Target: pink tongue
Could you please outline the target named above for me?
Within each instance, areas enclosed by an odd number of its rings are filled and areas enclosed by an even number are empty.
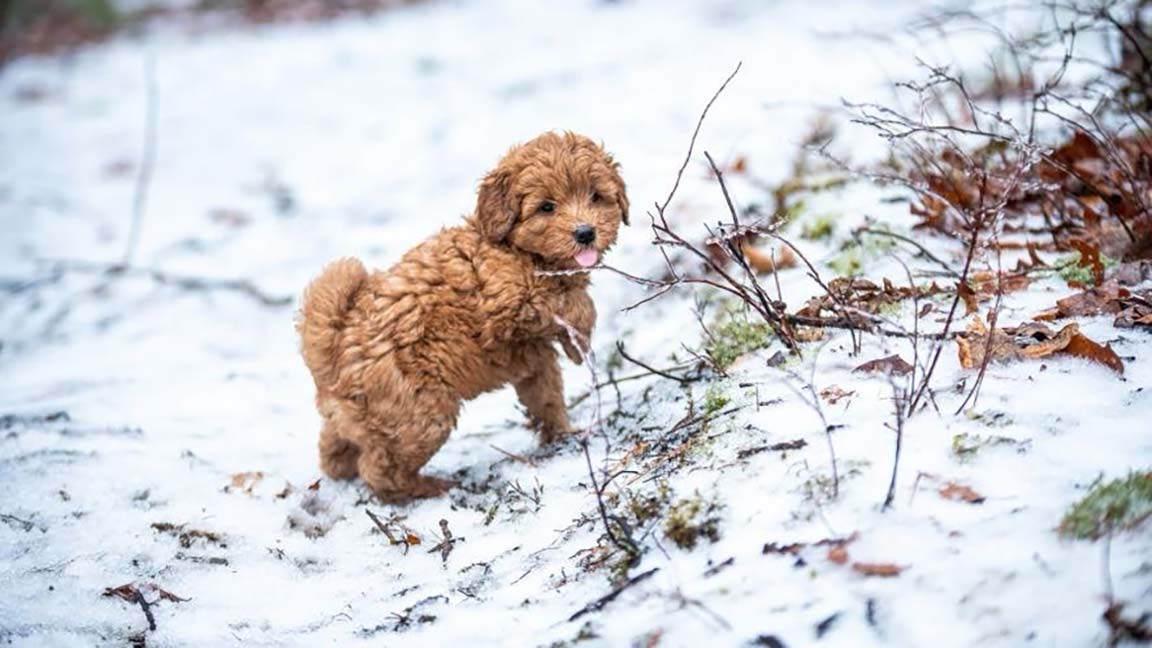
[[[598,252],[594,249],[588,249],[582,251],[575,255],[575,260],[580,266],[585,268],[593,266],[598,260]]]

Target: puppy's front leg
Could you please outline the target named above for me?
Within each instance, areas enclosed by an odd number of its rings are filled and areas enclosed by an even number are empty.
[[[569,359],[576,364],[582,363],[584,353],[589,349],[591,335],[596,319],[596,312],[594,304],[586,291],[580,290],[567,294],[558,311],[558,317],[574,329],[577,335],[573,336],[563,325],[558,332],[559,341]]]
[[[515,389],[520,401],[526,409],[531,423],[536,429],[542,445],[551,443],[571,431],[563,395],[563,384],[557,354],[548,346],[539,355],[533,364],[535,370],[533,374],[515,383]]]

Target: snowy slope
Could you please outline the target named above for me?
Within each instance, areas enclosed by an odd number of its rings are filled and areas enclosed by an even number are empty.
[[[704,127],[699,145],[721,160],[746,155],[756,178],[781,179],[814,112],[843,98],[886,99],[890,80],[913,72],[910,51],[959,60],[981,51],[977,38],[934,47],[827,36],[860,27],[890,31],[920,9],[919,3],[722,2],[531,3],[429,2],[366,20],[193,34],[165,25],[61,59],[20,60],[0,72],[0,276],[7,286],[43,279],[0,299],[0,477],[7,494],[0,506],[0,637],[19,645],[120,645],[147,626],[139,606],[100,594],[123,583],[153,583],[190,601],[157,603],[150,645],[541,645],[587,637],[595,645],[737,645],[768,634],[791,646],[833,646],[1096,645],[1105,638],[1100,546],[1059,541],[1053,530],[1065,508],[1101,473],[1112,476],[1152,463],[1152,381],[1147,334],[1115,331],[1107,319],[1081,321],[1083,331],[1129,359],[1125,378],[1072,358],[991,368],[977,408],[983,417],[952,416],[963,397],[947,387],[966,376],[949,346],[937,374],[939,407],[909,421],[894,510],[880,511],[892,462],[891,388],[885,379],[850,372],[861,361],[909,350],[894,341],[868,340],[860,357],[849,357],[847,336],[837,335],[787,368],[856,394],[826,408],[841,472],[841,495],[834,503],[806,496],[805,486],[830,471],[821,421],[764,361],[776,348],[745,358],[721,389],[740,410],[713,421],[683,467],[663,477],[675,498],[717,498],[720,540],[680,550],[653,528],[633,576],[660,569],[601,610],[566,620],[612,589],[606,571],[581,567],[603,532],[578,446],[538,453],[509,392],[467,404],[458,431],[428,468],[465,481],[451,496],[404,507],[379,506],[357,485],[318,480],[311,381],[296,351],[291,306],[268,306],[236,291],[186,290],[145,278],[51,273],[51,259],[117,262],[127,237],[146,106],[146,60],[153,60],[158,100],[157,155],[137,262],[177,275],[248,279],[268,295],[294,297],[327,259],[350,254],[384,267],[411,245],[470,210],[476,181],[509,145],[549,128],[573,129],[600,139],[623,161],[635,222],[608,260],[635,274],[658,274],[662,260],[648,242],[646,207],[666,196],[702,105],[739,60],[744,66]],[[601,317],[595,340],[601,361],[622,338],[631,352],[659,366],[700,340],[689,294],[676,294],[626,314],[619,310],[645,293],[614,274],[599,273],[593,286]],[[591,448],[597,466],[618,462],[640,441],[655,443],[685,415],[688,394],[670,381],[643,377],[600,392],[609,421]],[[907,229],[907,205],[883,202],[888,193],[855,185],[817,197],[812,210],[842,214],[841,232],[868,215]],[[1152,548],[1146,533],[1113,541],[1110,568],[1117,598],[1149,603]],[[686,175],[673,216],[691,232],[723,216],[723,199],[696,159]],[[904,565],[898,578],[869,578],[828,560],[826,547],[805,547],[798,556],[762,553],[763,547],[853,535],[851,560]],[[1003,319],[1021,321],[1072,291],[1049,279],[1008,298]],[[423,541],[406,552],[378,533],[363,509],[402,520]],[[932,476],[968,484],[988,499],[978,506],[940,498]],[[956,434],[1011,438],[962,462],[951,449]],[[784,295],[795,306],[817,291],[800,270],[783,273]],[[837,144],[859,159],[881,151],[867,135],[847,130]],[[583,368],[566,369],[569,396],[585,394],[591,379]],[[435,551],[442,519],[459,538],[445,559]],[[879,257],[868,268],[870,276],[904,276],[896,263]],[[797,451],[739,452],[797,438],[808,443]],[[634,494],[656,492],[645,474],[620,478]],[[156,523],[215,533],[218,538],[180,538]],[[735,179],[736,199],[763,198],[753,184]],[[583,399],[573,419],[592,425],[594,399]],[[826,260],[832,247],[816,244],[810,254]],[[695,385],[690,397],[698,404],[708,386]]]

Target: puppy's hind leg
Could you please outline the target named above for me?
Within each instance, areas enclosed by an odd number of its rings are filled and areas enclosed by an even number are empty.
[[[555,351],[548,347],[536,360],[533,374],[515,383],[515,389],[520,401],[526,408],[531,424],[536,428],[541,444],[548,444],[571,432],[567,411],[564,401],[562,376]]]
[[[425,402],[409,421],[392,424],[390,433],[373,439],[371,443],[363,446],[358,462],[359,475],[383,501],[439,496],[455,485],[454,481],[420,474],[420,470],[444,443],[454,428],[459,405],[451,398],[434,404]]]
[[[320,433],[319,444],[320,465],[323,471],[332,478],[341,480],[354,479],[358,473],[357,465],[360,454],[360,448],[354,443],[339,435],[335,424],[330,420],[326,420]]]

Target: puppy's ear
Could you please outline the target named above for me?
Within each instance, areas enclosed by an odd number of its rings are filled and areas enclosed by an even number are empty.
[[[497,168],[489,173],[481,183],[479,190],[476,211],[478,227],[483,235],[494,243],[502,242],[510,232],[518,215],[519,207],[512,193],[512,176],[508,171]]]

